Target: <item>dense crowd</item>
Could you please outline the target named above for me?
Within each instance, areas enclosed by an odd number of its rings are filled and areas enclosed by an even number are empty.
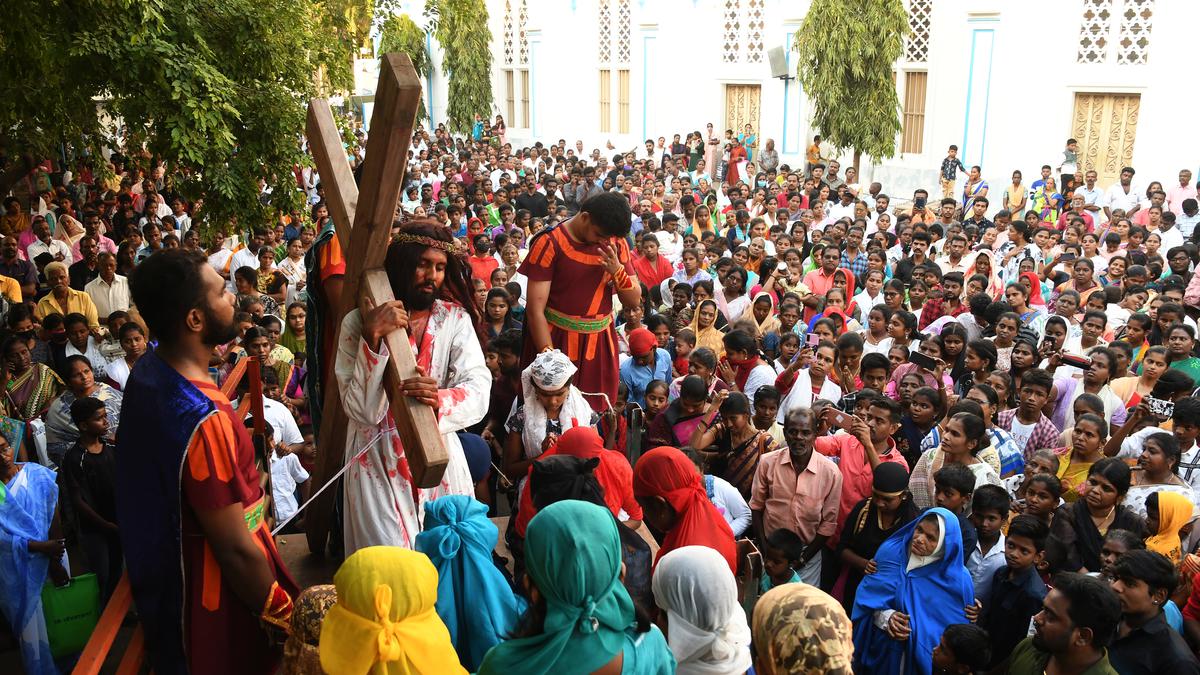
[[[500,118],[463,138],[439,129],[416,132],[387,269],[403,305],[354,314],[341,324],[322,299],[346,269],[317,171],[297,166],[294,183],[308,206],[244,228],[208,221],[202,203],[176,192],[178,176],[146,154],[111,155],[108,168],[47,162],[16,186],[0,217],[1,377],[6,386],[0,416],[0,606],[31,673],[58,672],[48,652],[40,598],[42,585],[93,571],[106,600],[125,566],[114,433],[140,423],[121,416],[124,392],[139,361],[159,345],[162,310],[139,307],[130,280],[165,248],[201,253],[234,302],[232,339],[214,341],[206,366],[218,386],[249,356],[260,360],[273,521],[300,528],[316,460],[322,385],[337,377],[352,424],[335,547],[347,557],[333,584],[297,594],[284,659],[295,672],[365,673],[378,661],[409,672],[765,673],[1200,672],[1200,536],[1192,530],[1200,511],[1200,361],[1196,337],[1200,303],[1197,186],[1186,168],[1174,181],[1144,183],[1130,166],[1106,189],[1079,159],[1073,138],[1032,183],[1014,170],[1011,185],[990,186],[949,147],[937,184],[900,198],[827,157],[817,136],[800,166],[791,167],[750,128],[659,137],[631,151],[585,151],[582,141],[512,146]],[[439,489],[417,490],[401,450],[388,466],[357,453],[385,432],[380,336],[408,326],[424,374],[438,381],[406,393],[436,407],[452,463]],[[444,253],[445,281],[427,275],[405,244]],[[433,318],[417,327],[412,279],[426,279]],[[365,135],[347,157],[361,167]]]

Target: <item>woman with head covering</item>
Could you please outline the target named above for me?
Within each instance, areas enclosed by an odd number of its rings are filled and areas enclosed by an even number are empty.
[[[957,517],[948,510],[939,507],[927,510],[921,517],[893,534],[879,549],[875,556],[876,570],[865,578],[858,588],[852,614],[854,625],[855,671],[874,673],[930,673],[932,668],[932,653],[947,625],[966,622],[965,608],[974,604],[974,586],[970,575],[964,566],[961,533]]]
[[[603,492],[603,502],[616,517],[626,516],[625,524],[634,529],[639,528],[643,515],[642,509],[634,497],[632,487],[632,468],[624,455],[616,451],[606,449],[597,431],[591,427],[575,427],[565,431],[554,447],[541,455],[530,467],[530,476],[538,462],[557,455],[573,456],[586,460],[596,459],[599,463],[593,472]],[[521,495],[515,528],[520,536],[524,536],[528,522],[537,513],[529,489],[523,489]]]
[[[579,426],[594,426],[600,420],[579,390],[571,383],[578,367],[563,353],[555,348],[538,354],[530,365],[521,373],[522,395],[515,399],[505,427],[508,434],[504,450],[504,471],[509,476],[523,476],[533,460],[551,447],[565,430]]]
[[[1180,564],[1182,557],[1182,545],[1179,531],[1193,519],[1194,504],[1179,493],[1165,492],[1152,493],[1146,500],[1146,531],[1151,535],[1145,539],[1147,549],[1157,552],[1165,556],[1176,566]]]
[[[676,672],[681,675],[739,675],[746,672],[751,664],[749,645],[751,637],[744,610],[738,601],[736,580],[719,553],[705,546],[688,546],[674,550],[663,557],[654,574],[652,581],[656,604],[667,614],[667,639],[677,663]]]
[[[908,491],[908,473],[903,464],[892,462],[883,462],[873,469],[872,495],[858,502],[851,510],[845,521],[837,548],[845,576],[843,606],[852,610],[857,587],[864,577],[874,569],[873,559],[881,545],[899,529],[913,520],[919,513]]]
[[[334,577],[338,602],[329,611],[321,627],[319,648],[321,667],[330,675],[436,675],[466,672],[460,664],[446,628],[434,609],[438,593],[438,573],[424,554],[398,547],[378,546],[359,549],[344,562]]]
[[[740,319],[752,323],[755,327],[756,338],[762,340],[766,335],[779,332],[779,320],[776,315],[776,304],[774,296],[770,293],[761,291],[754,296],[752,301],[741,315]]]
[[[723,356],[725,351],[723,340],[724,333],[717,328],[717,322],[719,314],[717,303],[713,300],[704,300],[697,306],[691,323],[689,327],[696,336],[695,348],[708,348],[719,357]]]
[[[663,636],[656,626],[646,625],[640,632],[633,602],[621,582],[621,546],[617,523],[603,507],[574,500],[567,500],[546,506],[530,523],[525,544],[526,580],[531,604],[515,637],[490,649],[477,672],[481,675],[501,674],[544,675],[550,673],[590,673],[602,668],[609,672],[654,675],[674,672],[674,660]]]
[[[851,675],[854,650],[851,621],[837,601],[817,588],[806,584],[783,584],[772,589],[762,596],[754,607],[752,633],[755,649],[754,672],[764,675]]]
[[[984,291],[990,298],[998,298],[1002,295],[1004,287],[999,275],[999,268],[994,253],[988,250],[980,250],[975,254],[975,258],[964,276],[965,279],[969,279],[976,274],[981,274],[989,280]]]
[[[486,505],[466,495],[446,495],[426,505],[423,531],[415,538],[415,549],[428,556],[438,571],[437,612],[446,626],[461,663],[470,670],[477,668],[487,651],[511,633],[525,607],[525,602],[514,594],[509,583],[492,561],[492,552],[498,540],[498,528],[488,519]]]
[[[657,447],[641,456],[634,471],[634,493],[642,507],[646,522],[652,527],[665,534],[655,563],[672,550],[688,545],[703,545],[714,549],[724,557],[731,571],[737,572],[736,552],[732,530],[707,497],[701,477],[694,465],[680,450],[672,447]]]

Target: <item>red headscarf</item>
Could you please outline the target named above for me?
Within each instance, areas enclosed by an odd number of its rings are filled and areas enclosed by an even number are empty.
[[[623,510],[632,520],[642,520],[643,512],[633,495],[632,482],[633,472],[627,458],[620,453],[606,449],[595,428],[588,426],[570,428],[561,435],[554,446],[539,456],[537,460],[556,455],[566,455],[586,459],[599,458],[599,463],[594,474],[604,493],[605,504],[616,517]],[[537,511],[532,502],[530,484],[527,480],[521,493],[516,528],[519,535],[524,536],[526,526]],[[527,473],[531,478],[533,470],[531,466]]]
[[[665,536],[655,562],[668,552],[684,546],[699,545],[714,549],[724,557],[735,575],[737,571],[736,549],[732,530],[708,498],[703,485],[703,480],[692,461],[678,449],[664,446],[655,448],[641,456],[634,471],[633,484],[634,494],[639,497],[661,497],[677,512],[675,525]]]
[[[1028,281],[1030,285],[1029,299],[1027,304],[1031,307],[1038,306],[1045,306],[1046,303],[1042,295],[1042,290],[1041,281],[1037,274],[1033,272],[1026,272],[1020,275],[1020,278]]]

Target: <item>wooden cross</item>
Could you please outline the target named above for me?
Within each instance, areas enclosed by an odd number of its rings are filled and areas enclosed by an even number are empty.
[[[326,202],[347,264],[340,301],[331,302],[335,329],[331,344],[337,345],[343,317],[356,306],[365,314],[368,300],[378,306],[395,299],[383,266],[402,185],[422,86],[407,54],[390,53],[383,56],[360,185],[355,182],[327,99],[313,99],[309,106],[306,132],[326,195]],[[449,460],[432,408],[398,393],[400,381],[419,374],[406,330],[396,330],[384,339],[391,355],[383,378],[391,412],[417,487],[435,487],[440,481]],[[331,362],[325,388],[314,485],[323,486],[345,463],[347,419]],[[327,538],[334,491],[324,492],[309,508],[305,518],[307,539],[311,553],[323,554]]]

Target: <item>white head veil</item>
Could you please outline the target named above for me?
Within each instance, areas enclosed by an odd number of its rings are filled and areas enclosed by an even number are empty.
[[[555,348],[538,354],[530,365],[521,374],[523,401],[525,420],[522,435],[525,456],[529,458],[537,457],[542,451],[541,445],[546,436],[547,413],[537,397],[535,387],[544,391],[556,391],[567,385],[578,368],[565,354]],[[593,410],[576,387],[571,386],[558,416],[563,431],[576,426],[590,426]]]
[[[656,603],[668,613],[668,642],[677,662],[677,673],[684,675],[726,675],[745,673],[751,665],[750,645],[751,635],[744,611],[738,602],[736,582],[726,560],[713,549],[703,546],[685,546],[667,553],[657,564],[652,580],[652,588]]]
[[[945,540],[946,524],[943,517],[939,514],[933,513],[938,526],[938,541],[934,551],[929,556],[918,556],[910,552],[906,571],[909,572],[936,562],[943,558],[945,547]]]

